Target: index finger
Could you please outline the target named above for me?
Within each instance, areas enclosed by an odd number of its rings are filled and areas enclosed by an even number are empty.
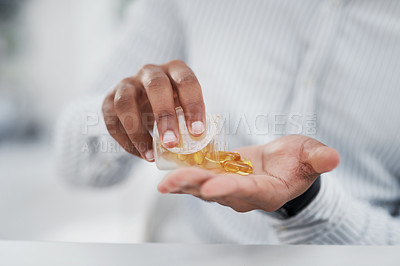
[[[179,169],[167,175],[159,184],[158,189],[161,193],[166,193],[178,190],[184,187],[197,187],[207,180],[216,176],[214,172],[207,170],[195,167],[185,168]]]

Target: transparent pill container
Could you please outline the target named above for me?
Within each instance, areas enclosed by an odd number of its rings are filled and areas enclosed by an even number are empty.
[[[187,129],[184,114],[181,107],[177,107],[176,112],[179,124],[180,141],[177,147],[171,148],[166,148],[162,145],[158,130],[157,123],[154,124],[153,133],[153,147],[156,165],[161,170],[170,170],[185,166],[197,166],[208,169],[213,169],[222,168],[219,162],[213,159],[218,152],[226,150],[225,133],[223,125],[223,117],[219,115],[214,115],[206,114],[206,120],[205,131],[201,136],[197,137],[192,136]]]
[[[250,160],[242,159],[240,153],[226,151],[226,146],[224,124],[223,116],[206,114],[206,129],[201,136],[195,137],[190,134],[186,126],[184,115],[182,108],[176,108],[179,125],[180,141],[177,147],[171,148],[166,148],[162,146],[156,122],[153,131],[153,145],[156,165],[161,170],[171,170],[180,167],[195,166],[207,169],[211,169],[221,172],[236,173],[244,176],[253,173],[253,166]]]

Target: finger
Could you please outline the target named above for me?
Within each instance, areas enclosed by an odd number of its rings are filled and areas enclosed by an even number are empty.
[[[258,186],[251,178],[240,176],[233,174],[224,174],[226,175],[221,175],[204,183],[201,188],[201,194],[206,197],[222,197],[229,196],[234,194],[240,197],[247,196],[258,191]]]
[[[212,201],[216,202],[224,206],[225,206],[229,207],[238,212],[246,212],[257,209],[260,209],[260,207],[258,206],[242,200],[243,199],[238,199],[234,197],[230,196],[226,197],[223,197],[215,198]],[[208,199],[206,198],[204,199],[208,201]]]
[[[162,193],[167,193],[184,189],[185,188],[191,187],[193,188],[200,187],[203,182],[207,180],[216,176],[216,174],[211,171],[206,170],[194,167],[189,168],[183,168],[173,172],[169,174],[162,180],[158,186],[158,190]]]
[[[122,126],[115,111],[114,106],[114,101],[115,91],[106,96],[102,106],[102,111],[106,127],[111,136],[116,140],[118,144],[122,147],[128,152],[136,156],[140,157],[140,153],[136,149],[134,145],[129,138],[126,133],[121,130]]]
[[[183,109],[185,116],[187,127],[192,135],[197,136],[201,135],[204,131],[206,122],[205,115],[205,107],[201,87],[195,75],[191,69],[182,61],[179,60],[175,60],[165,65],[166,72],[170,79],[172,85],[176,90],[178,94],[179,100]]]
[[[181,190],[169,192],[172,194],[184,194],[191,195],[196,197],[201,198],[201,197],[200,193],[199,188],[190,187],[184,188],[181,189]]]
[[[286,199],[286,193],[285,195],[286,187],[279,180],[262,175],[254,175],[245,177],[234,174],[224,174],[212,179],[210,179],[203,183],[200,189],[201,195],[206,198],[210,197],[214,198],[227,197],[233,197],[254,205],[262,206],[264,210],[271,208],[275,208],[280,207],[273,205],[277,202],[281,202],[274,199]]]
[[[131,79],[127,79],[123,82],[116,89],[114,100],[114,107],[116,112],[125,132],[141,156],[143,158],[150,162],[154,161],[154,154],[152,148],[152,138],[148,131],[144,127],[142,123],[142,119],[138,103],[138,98],[139,90]]]
[[[335,149],[325,146],[320,146],[310,152],[308,160],[314,170],[319,174],[331,171],[337,167],[340,162],[340,157],[339,153]]]
[[[328,147],[320,142],[316,140],[311,138],[307,138],[303,143],[303,152],[305,159],[303,163],[312,167],[308,171],[312,171],[318,175],[323,173],[328,172],[336,168],[340,162],[340,158],[339,154],[335,149]],[[306,166],[304,170],[306,174],[312,175],[312,173],[307,173],[307,166]]]
[[[160,67],[153,65],[146,65],[139,71],[138,76],[142,84],[145,89],[153,111],[162,143],[167,148],[175,147],[179,142],[179,134],[178,121],[176,115],[172,86],[168,77]]]
[[[233,175],[218,175],[210,171],[198,168],[184,168],[176,171],[170,174],[159,184],[158,189],[161,193],[188,194],[195,196],[203,200],[216,202],[225,206],[228,206],[239,212],[249,211],[253,209],[260,208],[253,204],[253,200],[249,202],[249,195],[254,195],[251,193],[246,193],[241,190],[240,183],[238,186],[232,185],[232,176],[236,178],[249,178]],[[207,193],[207,185],[213,186],[213,180],[219,180],[222,182],[216,182],[216,188],[214,188],[217,193]],[[206,187],[206,192],[204,192],[204,187]],[[222,177],[227,177],[227,180],[226,180]]]
[[[140,103],[145,100],[139,98],[139,103],[141,104],[140,108],[140,112],[142,115],[142,122],[147,131],[151,132],[153,131],[154,121],[154,116],[150,103],[148,102],[147,95],[144,94],[144,97],[142,94],[142,98],[146,97],[146,103]]]

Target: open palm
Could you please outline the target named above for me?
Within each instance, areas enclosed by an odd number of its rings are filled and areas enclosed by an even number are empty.
[[[247,158],[252,161],[254,170],[253,174],[246,176],[228,173],[219,173],[194,167],[180,169],[169,174],[158,186],[159,191],[163,193],[178,193],[191,194],[204,200],[217,202],[240,212],[244,212],[259,209],[270,212],[276,210],[289,201],[297,197],[306,191],[320,174],[333,170],[339,163],[340,158],[338,153],[335,149],[328,147],[314,139],[299,135],[291,135],[279,138],[265,145],[244,147],[237,150],[243,158]]]

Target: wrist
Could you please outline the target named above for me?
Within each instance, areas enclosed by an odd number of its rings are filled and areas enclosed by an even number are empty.
[[[287,219],[285,218],[290,218],[297,215],[299,213],[311,203],[319,193],[321,185],[320,176],[319,176],[309,188],[304,193],[288,202],[285,204],[280,208],[273,213],[280,218]]]

